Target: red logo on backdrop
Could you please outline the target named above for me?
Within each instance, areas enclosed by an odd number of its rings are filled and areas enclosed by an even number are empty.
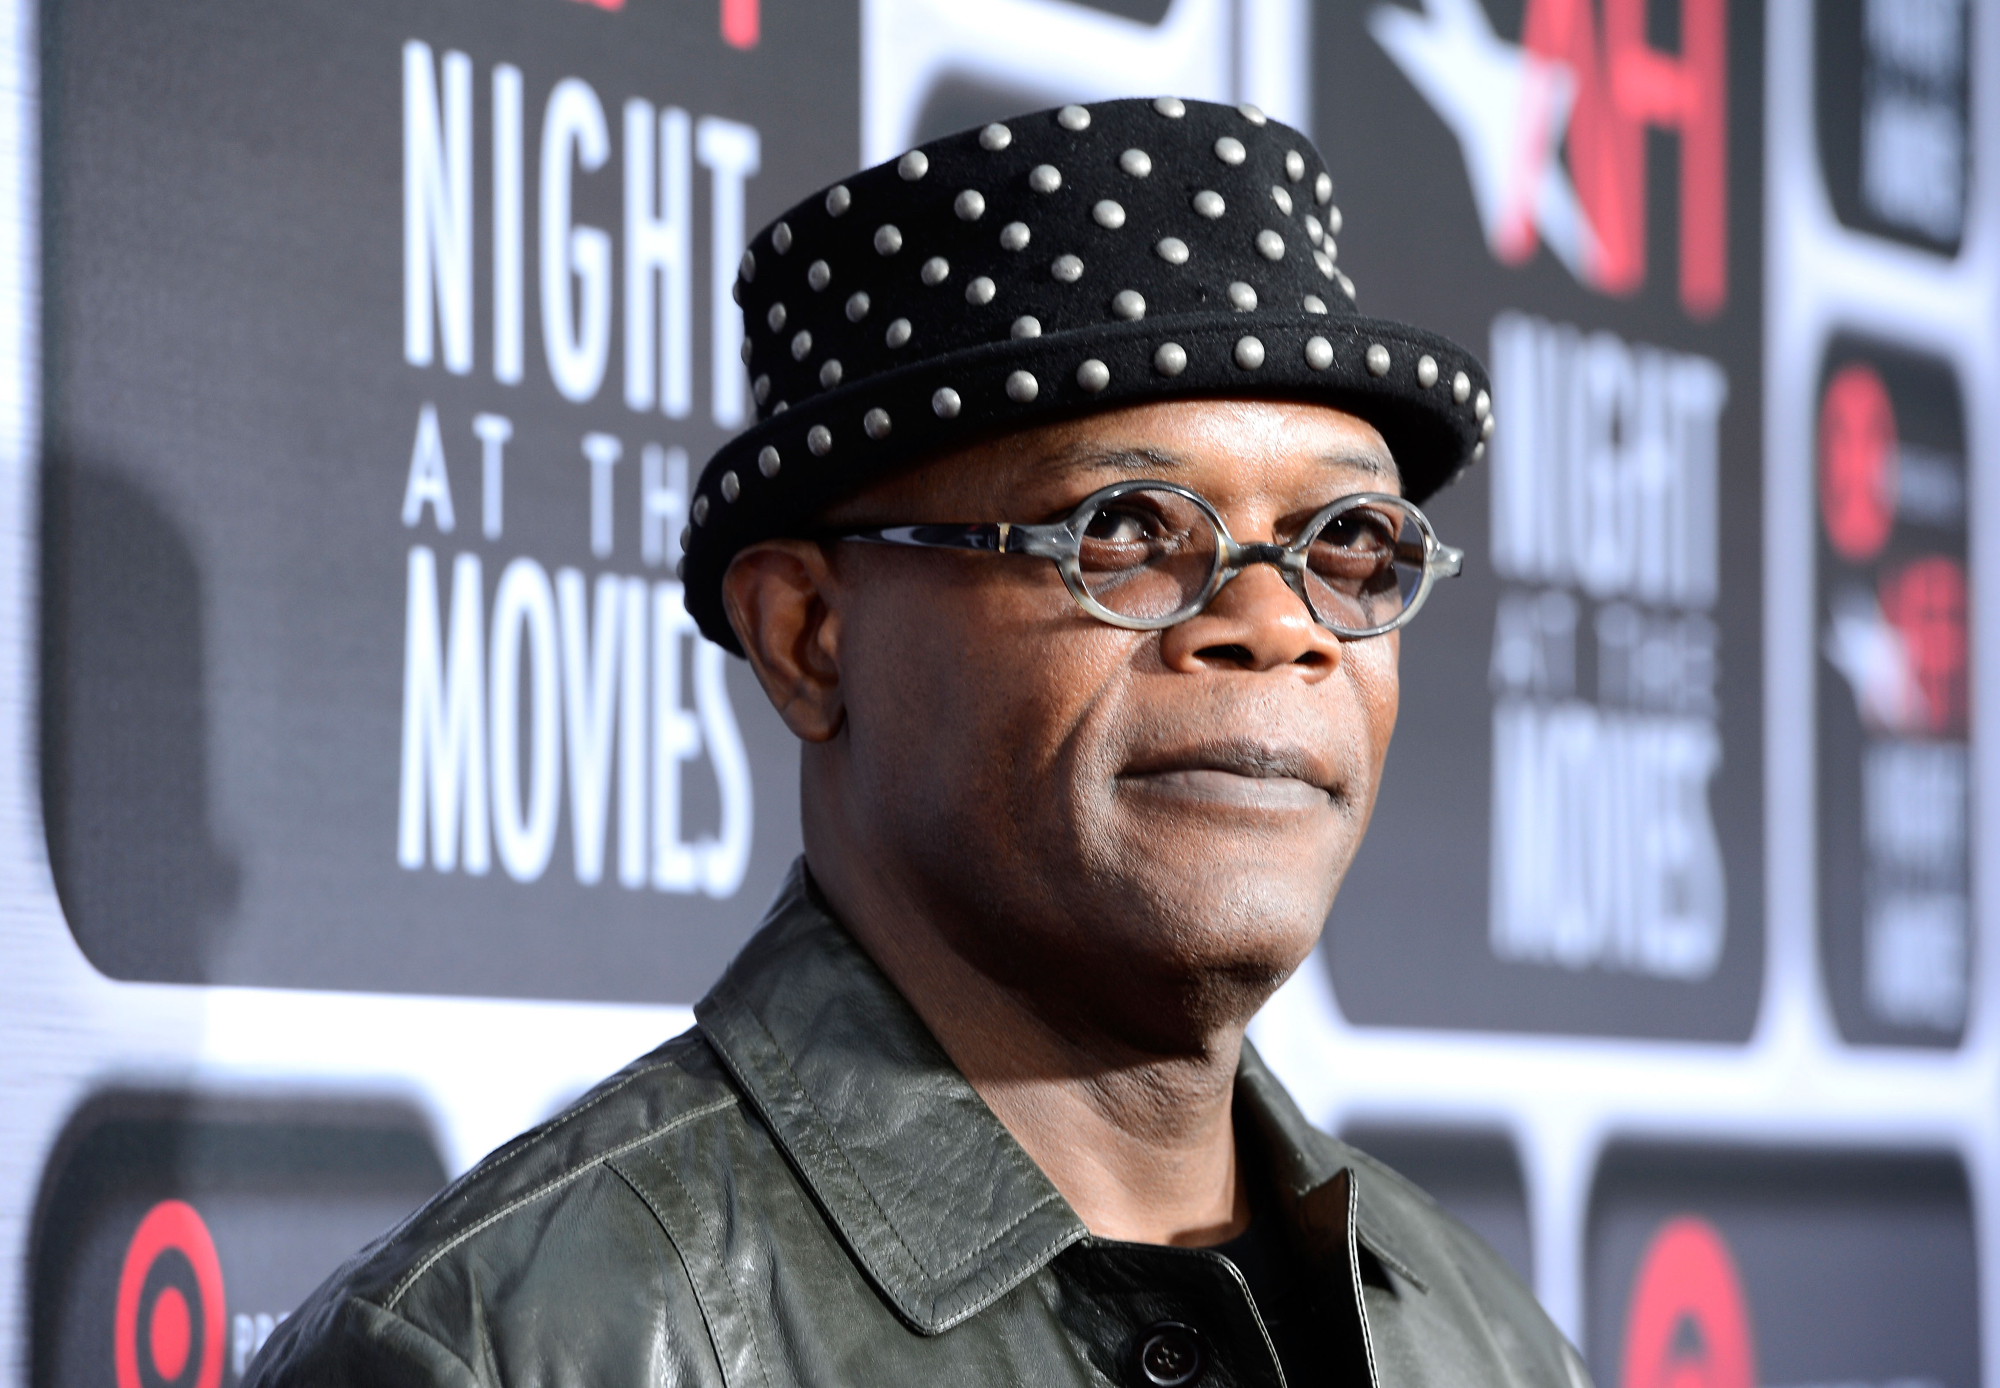
[[[1820,417],[1820,498],[1823,521],[1831,544],[1844,559],[1857,563],[1872,559],[1886,543],[1893,525],[1898,484],[1898,448],[1896,420],[1889,392],[1877,372],[1866,364],[1852,364],[1841,369],[1827,385]]]
[[[1621,1388],[1755,1388],[1756,1380],[1748,1312],[1734,1261],[1720,1233],[1707,1221],[1691,1215],[1667,1221],[1654,1235],[1641,1260],[1628,1311]]]
[[[1656,49],[1648,38],[1653,0],[1526,0],[1519,45],[1497,36],[1482,0],[1424,0],[1421,14],[1402,5],[1378,4],[1371,9],[1370,31],[1457,135],[1488,246],[1505,263],[1520,263],[1543,244],[1584,284],[1605,294],[1632,295],[1647,279],[1648,132],[1670,133],[1679,140],[1679,297],[1688,314],[1702,319],[1718,313],[1727,299],[1728,0],[1679,0],[1679,52]]]
[[[223,1373],[225,1301],[219,1260],[211,1236],[197,1211],[184,1201],[168,1200],[155,1205],[143,1218],[128,1245],[118,1284],[114,1325],[114,1362],[117,1388],[220,1388]]]
[[[1912,673],[1923,698],[1922,721],[1925,730],[1936,736],[1963,736],[1967,726],[1967,586],[1963,567],[1950,557],[1932,556],[1916,560],[1884,577],[1879,594],[1883,615],[1902,639]]]
[[[741,49],[756,47],[760,36],[760,0],[721,0],[720,13],[720,29],[722,38],[732,46]],[[581,0],[580,1],[612,12],[624,9],[625,0]]]
[[[1681,53],[1677,56],[1659,52],[1647,42],[1649,0],[1604,0],[1600,41],[1591,0],[1529,0],[1523,26],[1523,47],[1568,68],[1576,84],[1566,143],[1571,180],[1598,245],[1591,282],[1609,294],[1636,292],[1646,278],[1647,130],[1669,131],[1679,136],[1680,298],[1690,314],[1705,317],[1721,309],[1726,297],[1726,125],[1727,119],[1726,0],[1681,0],[1680,13]]]

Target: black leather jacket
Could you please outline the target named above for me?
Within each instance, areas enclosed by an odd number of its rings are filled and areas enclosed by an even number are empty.
[[[607,1081],[562,1115],[503,1147],[334,1275],[275,1333],[246,1378],[251,1388],[549,1385],[788,1388],[792,1385],[1157,1385],[1188,1369],[1187,1388],[1284,1383],[1258,1312],[1234,1265],[1207,1251],[1095,1239],[954,1067],[900,995],[817,900],[797,868],[765,924],[696,1012],[698,1026]],[[1262,1135],[1288,1236],[1318,1277],[1325,1382],[1351,1388],[1453,1385],[1589,1388],[1581,1363],[1520,1282],[1477,1239],[1398,1175],[1312,1128],[1247,1045],[1235,1098]],[[1142,1346],[1166,1323],[1198,1352],[1142,1361]]]

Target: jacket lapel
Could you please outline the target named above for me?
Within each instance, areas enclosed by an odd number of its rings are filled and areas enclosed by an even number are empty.
[[[1088,1233],[1060,1195],[973,1090],[887,979],[815,898],[799,862],[758,933],[696,1011],[697,1022],[873,1284],[912,1328],[937,1334],[993,1303]]]

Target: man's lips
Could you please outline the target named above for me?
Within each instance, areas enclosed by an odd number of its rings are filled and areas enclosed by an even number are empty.
[[[1121,788],[1208,804],[1254,809],[1289,810],[1324,808],[1337,794],[1334,774],[1319,760],[1301,749],[1242,746],[1144,758],[1127,767],[1118,778]]]

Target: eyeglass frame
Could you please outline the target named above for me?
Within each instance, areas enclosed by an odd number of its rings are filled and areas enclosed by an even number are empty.
[[[1343,641],[1369,639],[1402,628],[1418,613],[1438,579],[1458,576],[1462,569],[1464,551],[1441,543],[1428,517],[1412,502],[1392,493],[1369,491],[1339,496],[1315,513],[1292,541],[1238,543],[1212,503],[1188,487],[1158,479],[1125,479],[1085,496],[1064,520],[1051,522],[911,523],[821,531],[815,538],[825,541],[849,540],[909,547],[1027,555],[1054,561],[1070,595],[1087,614],[1108,625],[1134,631],[1164,630],[1202,614],[1227,583],[1260,563],[1274,566],[1317,623]],[[1217,554],[1207,583],[1198,597],[1162,618],[1133,617],[1111,611],[1087,591],[1079,564],[1084,527],[1100,508],[1123,495],[1139,490],[1163,490],[1185,498],[1204,513],[1217,535]],[[1343,629],[1322,617],[1306,591],[1306,549],[1336,517],[1364,505],[1390,503],[1414,520],[1423,543],[1417,588],[1392,619],[1368,628]]]

